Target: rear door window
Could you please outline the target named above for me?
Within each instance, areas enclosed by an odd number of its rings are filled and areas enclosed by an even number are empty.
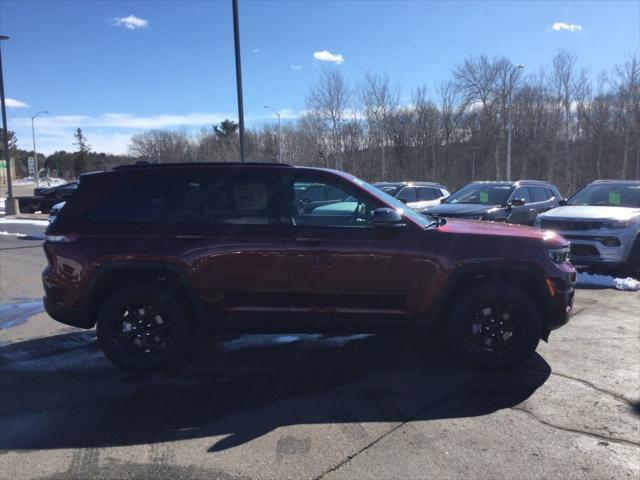
[[[396,198],[406,203],[415,202],[416,202],[416,188],[414,187],[405,187],[397,194]]]
[[[543,202],[549,199],[548,193],[547,192],[545,188],[541,187],[529,187],[532,202]]]

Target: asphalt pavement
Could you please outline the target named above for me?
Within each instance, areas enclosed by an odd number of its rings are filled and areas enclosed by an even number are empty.
[[[96,346],[94,332],[75,329],[55,323],[42,311],[40,273],[46,262],[40,241],[0,234],[0,477],[9,479],[132,478],[166,479],[397,478],[470,479],[480,478],[637,479],[640,475],[640,293],[597,289],[577,291],[575,316],[567,326],[552,333],[549,344],[541,343],[535,356],[525,365],[509,373],[480,373],[464,366],[448,355],[438,336],[426,341],[398,335],[357,335],[341,337],[314,335],[256,335],[210,339],[200,356],[178,371],[161,374],[132,374],[118,370],[106,360]],[[0,223],[0,231],[38,235],[38,228]]]

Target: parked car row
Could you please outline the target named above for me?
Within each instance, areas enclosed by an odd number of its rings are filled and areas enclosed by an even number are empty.
[[[484,220],[533,226],[555,231],[571,241],[570,259],[577,265],[606,266],[618,269],[623,268],[635,272],[640,271],[640,181],[599,180],[588,185],[568,199],[564,199],[557,187],[547,182],[528,180],[515,181],[488,181],[474,182],[464,186],[448,196],[444,195],[436,204],[420,207],[418,203],[404,202],[409,206],[424,214],[442,217],[472,220]],[[380,189],[400,199],[401,193],[412,185],[437,185],[443,193],[448,191],[444,186],[422,182],[375,183]]]

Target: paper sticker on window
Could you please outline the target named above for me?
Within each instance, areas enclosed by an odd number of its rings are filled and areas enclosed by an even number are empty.
[[[612,205],[619,206],[621,203],[621,197],[619,192],[609,192],[609,204]]]
[[[263,210],[267,208],[267,190],[265,185],[257,184],[250,184],[246,185],[238,185],[234,187],[234,191],[236,210]]]
[[[479,194],[480,202],[485,204],[488,203],[489,199],[489,195],[488,192],[480,192]]]

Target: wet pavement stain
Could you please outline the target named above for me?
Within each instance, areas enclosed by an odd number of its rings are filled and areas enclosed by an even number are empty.
[[[36,315],[44,311],[43,303],[41,299],[17,299],[0,305],[0,330],[11,328],[24,323],[32,316]]]

